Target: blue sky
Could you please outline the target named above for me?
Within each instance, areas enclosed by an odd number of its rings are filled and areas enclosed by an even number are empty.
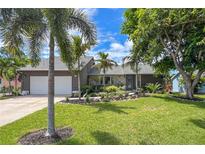
[[[121,28],[123,21],[123,14],[125,10],[126,9],[83,9],[86,11],[90,18],[95,24],[97,28],[97,33],[98,37],[97,42],[98,42],[96,46],[94,46],[91,50],[87,52],[87,55],[91,55],[97,58],[97,54],[98,52],[102,52],[109,53],[110,58],[114,60],[119,63],[122,63],[122,58],[125,56],[129,55],[129,52],[132,46],[132,43],[127,39],[129,38],[125,35],[121,34]]]

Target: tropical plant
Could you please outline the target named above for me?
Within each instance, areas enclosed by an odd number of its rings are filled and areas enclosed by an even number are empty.
[[[48,127],[46,135],[52,137],[56,137],[54,118],[54,60],[54,51],[56,44],[60,51],[60,55],[63,62],[70,68],[73,64],[73,58],[71,52],[71,41],[69,35],[69,29],[77,29],[81,33],[83,37],[86,41],[93,42],[96,38],[96,33],[95,26],[88,20],[87,16],[83,10],[75,9],[58,9],[1,9],[1,32],[3,39],[4,47],[8,49],[11,53],[15,54],[22,53],[22,45],[28,42],[30,50],[29,52],[32,63],[32,66],[38,65],[40,58],[40,50],[43,44],[48,41],[49,43],[49,59],[48,82]]]
[[[187,98],[192,99],[193,97],[193,91],[199,80],[202,74],[205,70],[205,40],[204,36],[205,14],[205,9],[166,9],[128,9],[125,13],[125,21],[122,28],[122,32],[129,35],[129,37],[133,42],[132,59],[137,60],[148,63],[152,65],[166,59],[170,61],[170,64],[166,65],[163,63],[164,68],[166,67],[169,72],[172,69],[177,70],[183,78],[185,82],[186,96]],[[192,74],[196,74],[196,78],[192,81],[191,78]]]
[[[74,57],[74,61],[78,62],[77,63],[77,70],[76,70],[78,77],[78,87],[79,101],[81,98],[81,87],[80,76],[81,64],[80,60],[81,56],[83,56],[85,54],[86,50],[90,49],[91,45],[94,45],[95,43],[96,42],[91,42],[83,43],[83,38],[79,36],[73,36],[72,39],[73,40],[72,43],[72,53]],[[94,40],[90,40],[93,41],[96,39],[94,38],[92,39]],[[93,35],[93,37],[94,37],[96,36]]]
[[[148,92],[152,93],[156,93],[161,87],[162,86],[158,83],[148,83],[145,87]]]
[[[98,62],[97,65],[98,68],[103,71],[103,86],[105,86],[105,75],[106,71],[109,67],[111,70],[113,66],[118,64],[113,60],[108,58],[109,56],[109,54],[107,53],[100,52],[98,53],[99,59],[95,60]]]
[[[116,86],[112,85],[113,86],[108,86],[104,87],[104,91],[109,93],[112,92],[116,92],[120,89]]]
[[[17,57],[14,57],[8,54],[6,54],[5,49],[1,48],[0,53],[0,76],[4,78],[3,79],[7,80],[9,84],[9,93],[12,94],[12,88],[11,81],[15,79],[16,81],[17,79],[17,77],[21,74],[18,71],[19,68],[26,66],[29,62],[29,61],[25,56],[21,56],[21,58]],[[16,86],[15,88],[17,88]]]

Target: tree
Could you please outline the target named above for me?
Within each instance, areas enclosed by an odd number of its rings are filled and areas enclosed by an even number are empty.
[[[77,63],[77,67],[78,81],[79,101],[81,98],[81,88],[80,75],[80,71],[81,67],[80,60],[81,56],[85,54],[86,50],[90,49],[90,46],[95,44],[95,42],[87,42],[83,43],[83,39],[79,36],[73,36],[72,39],[73,39],[72,46],[72,52],[74,56],[74,61],[78,62]],[[94,37],[92,41],[96,40],[94,39]]]
[[[139,64],[137,60],[132,61],[134,60],[132,60],[132,56],[127,56],[122,59],[123,63],[122,65],[124,69],[126,67],[124,66],[128,66],[126,65],[131,66],[131,68],[136,74],[135,73],[136,77],[136,90],[137,92],[138,84],[138,75],[139,69],[138,64]]]
[[[13,9],[11,12],[11,9],[1,9],[1,32],[3,39],[4,46],[12,53],[15,54],[22,52],[22,46],[28,42],[30,51],[29,52],[33,67],[34,66],[39,64],[40,58],[40,50],[43,44],[48,40],[49,44],[49,60],[48,83],[48,127],[46,135],[52,137],[56,137],[57,135],[55,131],[54,116],[54,55],[54,51],[56,44],[60,51],[61,60],[66,63],[68,67],[72,67],[73,63],[73,58],[71,52],[71,41],[69,35],[69,29],[77,29],[81,33],[85,40],[93,41],[96,37],[96,33],[95,26],[88,20],[87,16],[84,11],[77,9]]]
[[[205,14],[205,9],[129,9],[124,13],[125,19],[122,29],[122,33],[130,35],[129,37],[133,42],[133,49],[132,51],[133,59],[145,62],[147,62],[152,65],[157,63],[164,59],[170,59],[173,64],[174,69],[178,71],[185,81],[186,95],[187,98],[192,99],[193,97],[193,92],[194,88],[197,84],[202,74],[205,70],[205,40],[204,36]],[[193,81],[191,78],[192,74],[197,74]]]
[[[6,49],[1,48],[0,51],[0,76],[1,76],[8,81],[9,85],[9,92],[11,95],[12,91],[11,81],[17,78],[18,75],[20,75],[18,71],[19,68],[26,66],[29,62],[29,61],[25,56],[21,56],[21,58],[17,57],[14,57],[8,54],[5,50]]]
[[[112,66],[117,65],[117,63],[113,60],[108,58],[109,54],[107,53],[108,54],[101,52],[98,53],[99,59],[95,60],[98,62],[97,67],[99,67],[101,71],[102,69],[103,71],[103,86],[105,86],[105,74],[107,69],[110,68],[111,70]]]

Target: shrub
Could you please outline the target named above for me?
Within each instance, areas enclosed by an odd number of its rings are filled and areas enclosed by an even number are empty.
[[[16,96],[20,96],[21,94],[21,89],[19,88],[13,88],[12,91],[12,95]]]
[[[94,92],[94,90],[93,86],[89,85],[85,85],[81,87],[81,95],[85,95],[86,94],[87,95],[93,92]]]
[[[91,96],[87,95],[85,101],[87,102],[85,103],[90,103],[90,97]]]
[[[151,93],[156,93],[161,87],[162,86],[158,83],[153,84],[155,83],[149,83],[145,86],[147,91]]]
[[[112,85],[113,86],[106,86],[104,89],[104,91],[109,93],[112,92],[116,92],[120,89],[116,86]]]

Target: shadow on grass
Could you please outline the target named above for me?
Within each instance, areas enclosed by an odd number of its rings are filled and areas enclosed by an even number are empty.
[[[111,134],[107,132],[99,131],[94,131],[96,132],[92,132],[92,136],[96,139],[97,143],[103,145],[118,145],[120,144],[120,140],[118,138]]]
[[[110,103],[103,103],[99,104],[90,105],[88,106],[94,107],[98,109],[99,110],[95,112],[98,113],[105,111],[110,111],[121,114],[129,114],[123,110],[126,109],[135,109],[135,107],[132,107],[120,106]]]
[[[190,101],[188,100],[180,100],[176,98],[172,98],[167,96],[161,96],[157,95],[159,96],[154,95],[150,97],[159,98],[165,100],[165,102],[173,102],[174,101],[178,103],[183,104],[191,105],[201,108],[205,108],[205,102]]]
[[[204,120],[200,119],[194,119],[190,120],[192,123],[201,128],[205,129],[205,118]]]

